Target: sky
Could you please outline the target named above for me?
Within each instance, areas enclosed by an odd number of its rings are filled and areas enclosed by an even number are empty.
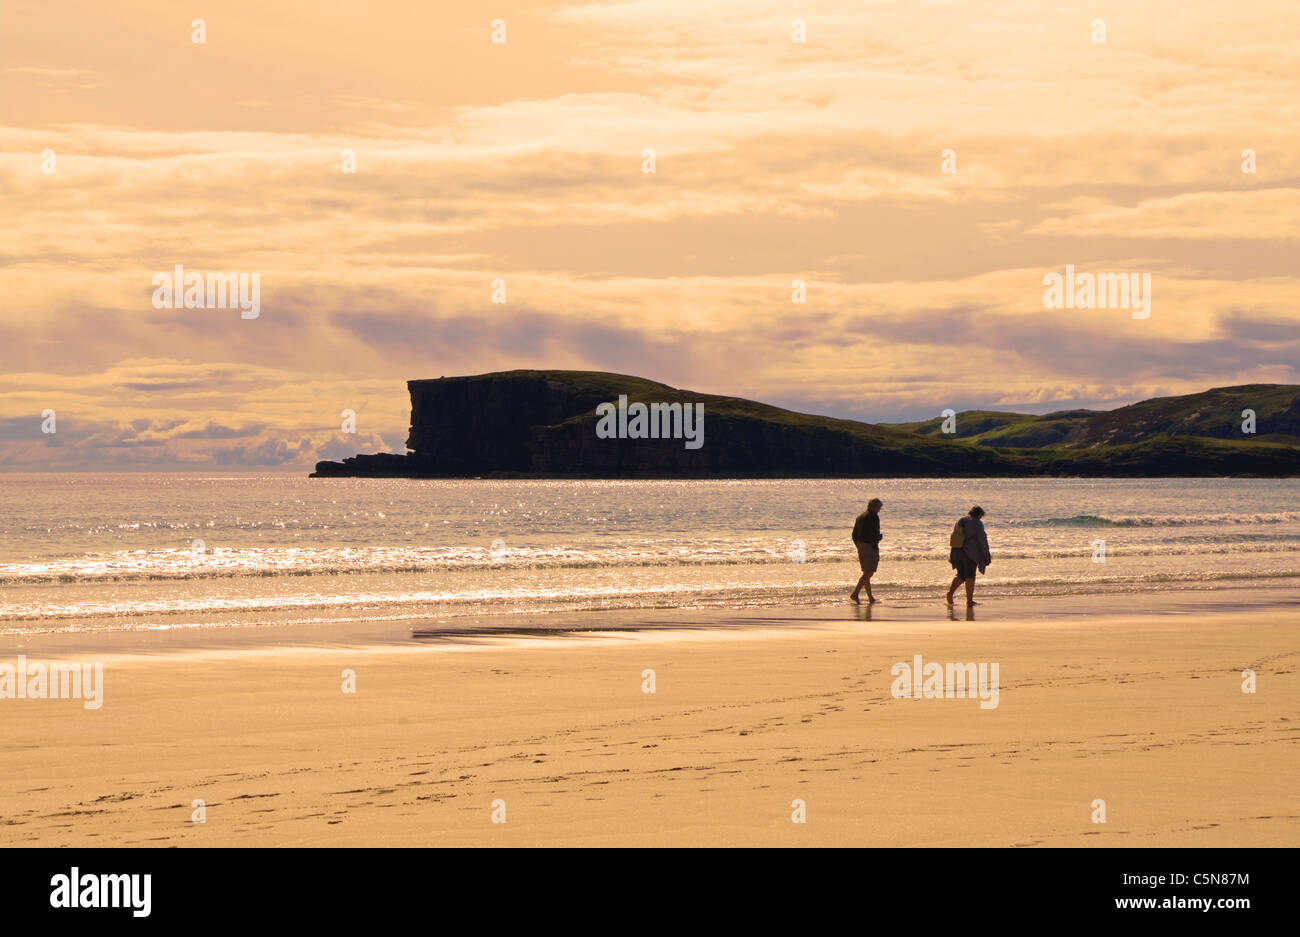
[[[404,448],[410,412],[405,380],[523,368],[601,369],[837,417],[896,423],[974,407],[1035,412],[1115,405],[1241,383],[1300,383],[1300,5],[1292,1],[1189,2],[630,0],[626,2],[230,2],[5,0],[0,26],[0,470],[309,470],[317,459]],[[180,265],[188,272],[258,274],[261,302],[255,319],[235,307],[156,308],[154,277]],[[1076,272],[1150,274],[1150,317],[1122,308],[1047,308],[1044,277]]]

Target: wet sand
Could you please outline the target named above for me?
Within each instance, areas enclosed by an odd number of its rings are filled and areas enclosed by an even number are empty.
[[[454,635],[367,646],[215,643],[205,647],[107,646],[85,659],[104,662],[104,705],[92,712],[75,700],[1,700],[5,770],[0,782],[0,845],[649,845],[1294,846],[1300,844],[1294,775],[1300,743],[1297,611],[1286,595],[1254,597],[1263,607],[1231,612],[1219,595],[1189,595],[1132,611],[1088,599],[1056,609],[993,601],[976,609],[977,621],[947,620],[941,605],[881,604],[865,622],[848,609],[669,611],[622,616],[588,612],[581,627],[529,634]],[[925,662],[999,664],[997,708],[971,698],[894,698],[891,667],[920,655]],[[61,656],[55,641],[42,647],[4,648],[0,662]],[[1257,693],[1242,693],[1243,669],[1257,672]],[[344,670],[355,671],[356,693],[343,693]],[[802,802],[806,823],[791,822]],[[652,669],[655,693],[642,692]],[[194,823],[199,799],[207,822]],[[1094,822],[1103,799],[1107,822]]]

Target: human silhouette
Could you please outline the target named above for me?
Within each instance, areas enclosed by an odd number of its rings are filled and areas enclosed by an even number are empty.
[[[881,539],[879,513],[884,503],[878,498],[873,498],[868,504],[866,510],[857,517],[852,533],[852,539],[857,549],[862,575],[849,597],[852,602],[860,603],[859,594],[865,588],[869,605],[876,602],[872,592],[870,580],[878,568],[880,557],[878,545]]]
[[[949,561],[956,574],[947,592],[946,603],[952,606],[956,589],[964,582],[968,607],[975,605],[974,590],[977,569],[981,575],[992,562],[986,533],[981,519],[985,513],[981,506],[975,506],[963,517],[958,520],[950,537],[950,548]]]

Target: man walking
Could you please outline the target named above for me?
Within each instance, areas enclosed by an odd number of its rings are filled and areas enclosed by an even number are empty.
[[[865,588],[869,604],[874,604],[876,600],[873,595],[870,580],[878,568],[880,557],[878,544],[881,539],[879,513],[884,503],[878,498],[873,498],[868,504],[866,510],[857,517],[852,534],[852,538],[857,549],[862,575],[850,596],[850,600],[856,604],[860,604],[859,594]]]

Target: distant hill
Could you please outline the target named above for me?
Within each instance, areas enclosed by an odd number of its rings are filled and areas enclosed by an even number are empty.
[[[1093,448],[1146,442],[1164,435],[1300,445],[1300,385],[1255,384],[1211,389],[1191,395],[1154,398],[1110,411],[1066,410],[1040,416],[988,411],[965,411],[956,416],[956,438],[997,447],[1028,448],[1055,446],[1070,448]],[[937,418],[922,422],[884,425],[926,436],[939,436],[942,420]],[[1243,410],[1252,409],[1256,415],[1256,434],[1250,437],[1242,432]]]
[[[956,415],[956,434],[941,433],[942,419],[906,424],[872,424],[804,414],[745,399],[695,393],[637,377],[602,372],[523,370],[407,382],[413,408],[407,454],[360,455],[338,462],[319,462],[313,476],[461,477],[496,476],[631,478],[1096,475],[1300,475],[1300,386],[1248,385],[1180,397],[1158,398],[1111,411],[1072,410],[1040,416],[972,410]],[[631,404],[704,405],[703,445],[689,449],[680,438],[600,438],[597,408],[623,396]],[[1241,411],[1249,406],[1257,412],[1258,435],[1241,433]]]

